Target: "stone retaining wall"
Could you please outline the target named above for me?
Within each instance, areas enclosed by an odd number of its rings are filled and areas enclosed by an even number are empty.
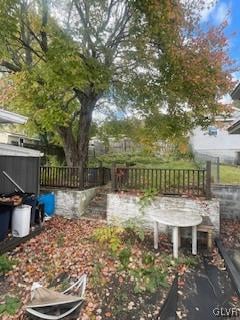
[[[76,218],[80,216],[84,213],[84,211],[93,197],[95,196],[97,188],[90,188],[92,189],[81,190],[83,191],[68,189],[47,189],[48,192],[54,192],[55,196],[55,214],[63,216],[69,218]]]
[[[221,217],[232,218],[240,218],[240,185],[223,185],[220,184],[216,185],[212,185],[212,192],[215,197],[219,200],[220,204],[220,211]]]
[[[144,208],[144,213],[140,211],[139,197],[126,194],[110,193],[107,198],[107,219],[108,223],[121,224],[126,221],[130,219],[135,219],[136,221],[141,218],[143,225],[147,228],[152,228],[152,222],[158,215],[159,210],[170,210],[180,208],[178,209],[189,211],[193,210],[197,210],[202,216],[208,216],[213,224],[215,231],[216,236],[219,232],[220,228],[220,224],[219,201],[215,199],[211,200],[198,200],[186,198],[176,197],[169,197],[165,196],[159,197],[155,197],[151,205]],[[164,225],[161,225],[161,232],[167,232],[168,228]]]

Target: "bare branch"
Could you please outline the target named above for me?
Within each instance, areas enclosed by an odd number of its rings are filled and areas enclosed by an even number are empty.
[[[45,62],[46,62],[46,60],[44,56],[43,56],[31,46],[22,39],[17,37],[14,37],[16,41],[17,41],[23,45],[23,47],[28,49],[33,53],[40,59]]]
[[[18,66],[14,64],[13,64],[10,62],[3,60],[0,62],[0,65],[6,68],[12,72],[17,72],[21,71],[21,68]]]
[[[70,20],[73,7],[73,2],[75,1],[71,1],[68,14],[67,23],[67,29],[71,28],[70,27]]]
[[[64,103],[63,108],[66,112],[67,111],[69,104],[76,99],[77,95],[76,97],[76,93],[71,97]]]
[[[112,12],[112,10],[114,6],[117,2],[118,1],[111,0],[110,4],[109,4],[107,16],[106,20],[104,21],[103,22],[97,31],[97,33],[100,33],[104,31],[108,24],[109,23]]]
[[[41,47],[44,52],[47,52],[48,48],[48,42],[46,30],[47,25],[48,21],[48,0],[42,0],[42,24],[40,33],[41,35],[42,40],[41,41]]]
[[[24,47],[25,53],[25,61],[27,65],[31,65],[32,63],[32,52],[29,47],[30,45],[30,37],[29,32],[25,27],[24,19],[28,20],[27,14],[28,16],[27,6],[27,2],[23,1],[20,6],[21,10],[20,30],[21,38],[23,42],[27,44],[28,45]]]
[[[89,22],[90,24],[89,17],[86,16],[86,13],[85,15],[83,9],[80,4],[80,3],[77,2],[77,0],[74,0],[74,3],[78,13],[83,25],[85,30],[84,35],[83,35],[87,44],[91,51],[93,57],[97,56],[96,55],[96,52],[95,47],[91,39],[90,35],[91,31],[89,27]],[[86,4],[85,5],[86,7]]]
[[[112,33],[109,37],[106,43],[106,46],[111,48],[115,47],[121,42],[123,34],[126,29],[127,24],[129,21],[131,16],[129,10],[129,8],[126,4],[126,6],[123,13],[121,18],[119,18],[115,25],[114,31]]]

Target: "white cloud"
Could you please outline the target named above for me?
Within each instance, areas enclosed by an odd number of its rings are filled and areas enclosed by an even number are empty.
[[[220,24],[221,23],[226,19],[230,20],[229,19],[229,15],[228,17],[229,10],[229,6],[225,5],[227,4],[223,2],[224,3],[220,3],[219,7],[218,5],[217,7],[214,13],[215,14],[212,14],[214,20],[216,24]]]
[[[240,72],[234,72],[233,74],[232,72],[233,81],[240,81]]]
[[[196,4],[195,11],[195,12],[200,14],[201,20],[201,22],[206,22],[208,21],[211,14],[213,12],[217,5],[219,0],[205,0],[203,4],[201,4],[203,7],[199,13],[199,0],[190,0],[192,1],[186,0],[180,0],[180,2],[187,6],[190,5],[190,8],[191,6]]]
[[[200,14],[201,16],[201,20],[202,22],[206,22],[208,21],[210,16],[216,7],[217,6],[217,2],[213,3],[213,1],[211,0],[206,0],[205,2],[205,6],[203,10],[202,10]]]
[[[229,0],[227,3],[223,1],[219,0],[212,4],[212,0],[206,0],[205,8],[204,8],[200,14],[201,14],[201,22],[210,22],[214,24],[219,24],[223,22],[226,18],[227,19],[229,23],[230,18],[231,18],[229,14],[231,6],[231,2]]]
[[[232,99],[230,95],[231,94],[227,94],[223,96],[219,101],[220,103],[225,104],[231,104],[233,100]]]

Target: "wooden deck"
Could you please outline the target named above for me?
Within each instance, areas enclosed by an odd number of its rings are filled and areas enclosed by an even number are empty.
[[[16,237],[12,237],[3,241],[0,242],[0,254],[3,254],[14,249],[21,244],[27,241],[41,233],[44,229],[44,227],[40,226],[36,226],[34,231],[31,231],[30,234],[25,237],[21,238]]]

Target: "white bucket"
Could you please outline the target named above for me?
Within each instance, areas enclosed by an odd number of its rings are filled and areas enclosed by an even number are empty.
[[[15,237],[24,237],[28,235],[30,231],[31,208],[31,206],[27,205],[22,205],[15,208],[14,207],[12,218],[12,235]]]

